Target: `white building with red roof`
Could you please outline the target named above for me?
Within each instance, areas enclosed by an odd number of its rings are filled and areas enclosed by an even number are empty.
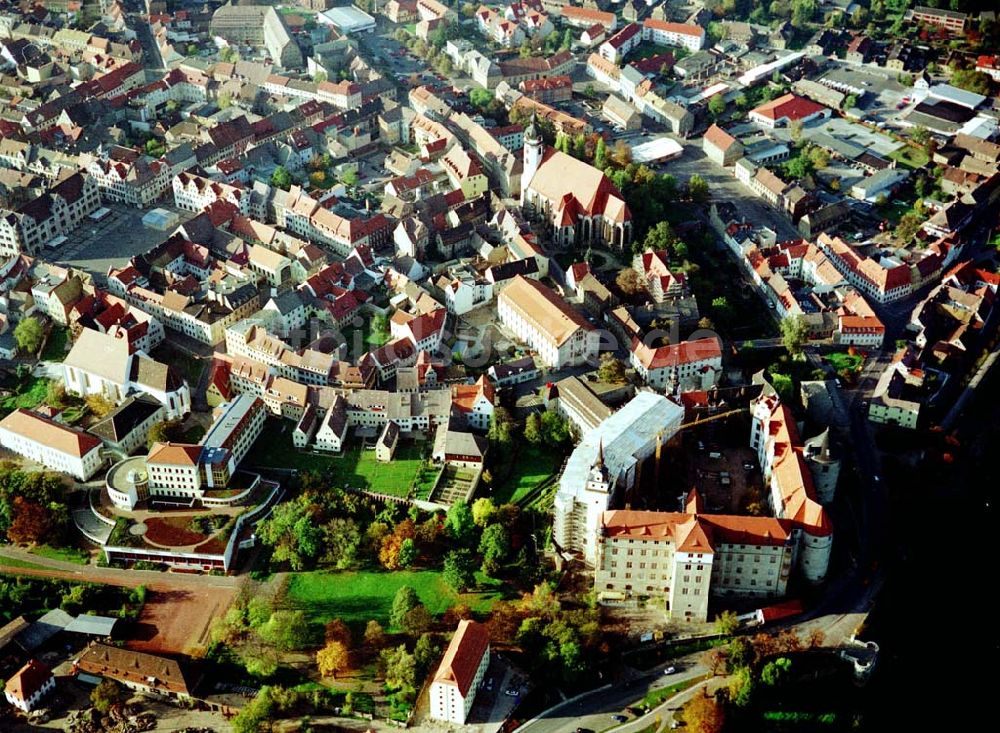
[[[743,157],[744,147],[737,139],[713,123],[707,130],[703,139],[703,149],[709,159],[719,165],[727,167],[734,165],[736,161]]]
[[[489,635],[484,625],[474,621],[461,620],[434,677],[429,690],[431,719],[461,725],[465,724],[474,701],[476,693],[489,665],[490,652]]]
[[[669,265],[669,259],[666,251],[647,251],[636,255],[633,259],[633,267],[644,281],[654,301],[658,303],[662,303],[670,299],[683,296],[689,293],[684,273],[671,271]]]
[[[793,122],[807,123],[815,119],[830,117],[831,112],[829,108],[805,98],[789,93],[765,103],[750,111],[749,120],[769,129],[786,126]]]
[[[662,46],[682,47],[690,51],[700,50],[705,45],[706,33],[704,28],[695,24],[670,22],[654,18],[646,18],[643,22],[643,39]]]
[[[617,510],[602,514],[594,588],[597,593],[610,600],[643,595],[664,598],[668,615],[678,621],[703,622],[708,621],[708,608],[711,597],[779,598],[785,595],[793,564],[795,551],[794,529],[789,521],[768,517],[705,514],[698,493],[692,489],[681,512]]]
[[[709,389],[717,384],[722,371],[722,355],[719,341],[715,338],[704,338],[653,347],[636,337],[631,346],[630,363],[645,382],[654,388],[681,392]]]
[[[475,384],[467,385],[455,385],[451,386],[452,394],[452,409],[454,414],[464,419],[468,427],[475,430],[486,431],[493,414],[496,396],[493,384],[489,377],[483,374]]]
[[[598,48],[598,53],[606,60],[617,63],[627,55],[643,41],[643,27],[636,23],[629,23],[601,44]]]
[[[55,679],[50,668],[39,660],[31,659],[6,682],[5,689],[5,697],[8,703],[26,713],[34,709],[41,699],[55,688]]]
[[[104,460],[100,453],[102,444],[99,439],[87,433],[74,429],[26,409],[18,409],[11,413],[0,422],[0,446],[52,470],[66,473],[82,481],[87,481],[103,466]]]
[[[790,409],[782,403],[773,390],[767,390],[752,404],[751,447],[756,451],[763,476],[769,504],[776,517],[791,521],[798,546],[796,561],[803,576],[810,584],[825,581],[829,565],[833,538],[833,527],[825,507],[818,499],[810,466],[806,460],[796,423]],[[824,500],[833,501],[832,487]]]

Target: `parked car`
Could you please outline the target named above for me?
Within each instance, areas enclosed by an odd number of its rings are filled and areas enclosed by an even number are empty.
[[[665,669],[664,668],[663,674],[666,675],[670,675],[674,674],[677,670],[676,670],[675,666],[670,666]]]
[[[628,720],[627,716],[620,714],[616,714],[612,716],[612,720],[618,723],[623,723]]]
[[[509,688],[505,690],[505,695],[515,697],[519,695],[519,691],[513,688]]]

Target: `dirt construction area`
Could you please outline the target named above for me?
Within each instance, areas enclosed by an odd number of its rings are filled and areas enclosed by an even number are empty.
[[[214,619],[223,615],[233,600],[234,593],[232,589],[214,587],[196,590],[176,590],[150,593],[140,616],[136,633],[126,645],[133,650],[155,653],[178,653],[201,656],[208,644],[211,625]]]

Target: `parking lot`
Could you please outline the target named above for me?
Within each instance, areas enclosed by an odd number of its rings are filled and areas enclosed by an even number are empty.
[[[104,206],[113,212],[98,223],[86,218],[81,225],[66,236],[67,241],[54,248],[46,249],[44,254],[46,258],[64,265],[72,266],[91,273],[99,282],[103,282],[109,268],[125,265],[131,256],[143,253],[166,238],[168,233],[144,227],[141,220],[148,211],[121,204],[108,203]],[[180,223],[190,220],[194,214],[170,208],[180,214]]]

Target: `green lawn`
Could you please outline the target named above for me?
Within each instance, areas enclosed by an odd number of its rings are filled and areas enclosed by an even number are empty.
[[[835,352],[825,356],[826,361],[830,363],[838,373],[843,370],[854,371],[860,368],[863,363],[863,357],[859,355],[852,355],[846,352]]]
[[[69,329],[57,326],[52,329],[41,355],[41,359],[45,361],[62,362],[66,356],[67,352],[67,346],[70,341],[70,334]]]
[[[634,51],[628,55],[628,61],[633,62],[659,55],[669,53],[676,55],[676,49],[655,44],[643,43]]]
[[[15,394],[5,397],[0,403],[0,414],[5,414],[20,408],[31,409],[43,403],[46,397],[48,385],[48,380],[32,376]]]
[[[323,624],[336,617],[351,625],[362,627],[373,618],[388,629],[390,610],[395,593],[403,586],[411,586],[431,613],[439,615],[458,603],[464,603],[477,612],[486,612],[501,595],[495,591],[458,594],[445,584],[440,572],[428,570],[388,572],[365,571],[336,573],[320,572],[291,574],[288,589],[288,601],[292,608],[305,610],[312,623]]]
[[[558,470],[562,456],[559,452],[543,446],[522,445],[514,460],[510,461],[511,472],[507,477],[494,491],[493,498],[497,504],[512,502],[517,503],[527,499],[535,489]]]
[[[84,551],[77,548],[69,547],[57,548],[46,545],[33,547],[30,551],[31,553],[49,559],[85,565],[89,563],[90,555]]]
[[[416,498],[428,498],[434,475],[428,468],[421,471],[424,464],[421,445],[412,443],[400,444],[391,463],[381,463],[376,460],[374,450],[364,450],[355,442],[340,455],[310,453],[295,449],[291,441],[292,424],[288,422],[269,421],[255,446],[253,461],[262,466],[288,468],[325,472],[334,484],[403,497],[409,496],[412,488],[417,486]]]
[[[710,675],[702,675],[702,676],[673,684],[665,687],[650,691],[641,701],[640,706],[644,706],[651,709],[659,705],[669,698],[684,690],[689,688],[710,677]]]
[[[930,158],[924,149],[906,145],[890,153],[889,158],[903,165],[916,169],[922,168],[929,162]]]
[[[10,567],[32,569],[46,569],[46,566],[15,558],[0,555],[0,565]]]

